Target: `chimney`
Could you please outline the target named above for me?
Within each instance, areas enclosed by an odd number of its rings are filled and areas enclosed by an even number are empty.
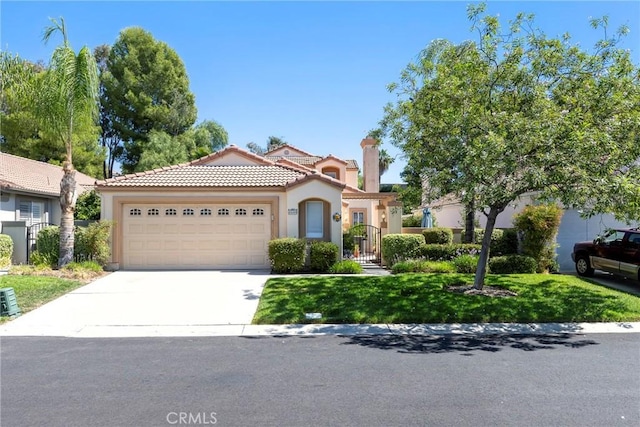
[[[365,192],[374,193],[378,193],[380,190],[379,159],[378,141],[370,137],[366,137],[360,144],[363,150],[363,188]]]

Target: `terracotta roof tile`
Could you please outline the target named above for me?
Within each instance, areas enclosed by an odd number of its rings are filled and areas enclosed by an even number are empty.
[[[0,153],[0,187],[7,190],[23,191],[33,193],[54,196],[59,196],[60,192],[60,184],[63,174],[62,167],[5,153]],[[76,180],[80,193],[94,186],[96,179],[76,171]]]
[[[276,162],[281,159],[285,159],[299,164],[305,166],[313,166],[318,162],[323,159],[323,157],[317,156],[271,156],[267,155],[266,158],[272,161]],[[357,162],[354,160],[346,160],[347,164],[347,169],[359,169]]]
[[[273,187],[282,186],[291,181],[306,174],[286,167],[265,165],[251,166],[213,166],[179,165],[175,167],[162,169],[136,174],[127,175],[99,182],[98,185],[103,188],[109,187]]]

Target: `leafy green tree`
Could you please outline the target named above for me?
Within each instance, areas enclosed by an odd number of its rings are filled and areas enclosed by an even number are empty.
[[[111,126],[117,137],[125,144],[122,156],[122,168],[124,172],[130,172],[136,169],[147,144],[151,130],[161,131],[173,137],[182,134],[192,126],[196,119],[197,113],[194,96],[189,87],[189,81],[184,64],[176,52],[163,42],[156,41],[150,33],[137,26],[122,30],[117,40],[110,50],[102,80],[104,87],[103,95],[104,107],[112,116]]]
[[[65,159],[66,149],[55,128],[42,122],[38,116],[38,106],[31,91],[22,90],[26,87],[42,86],[47,70],[41,62],[34,64],[3,51],[0,55],[3,72],[3,82],[1,90],[0,125],[0,149],[4,152],[31,159],[61,165]],[[76,121],[73,131],[72,140],[74,155],[74,168],[88,175],[96,177],[101,175],[100,170],[103,154],[97,142],[98,127],[91,121]]]
[[[259,146],[257,143],[251,142],[246,145],[249,150],[250,151],[255,154],[262,155],[279,147],[288,144],[283,138],[284,137],[268,136],[266,147]]]
[[[103,178],[111,178],[116,161],[123,155],[124,149],[122,142],[115,128],[115,118],[114,113],[110,106],[105,87],[105,79],[107,75],[107,61],[112,47],[108,45],[99,45],[94,50],[94,55],[98,66],[100,83],[99,88],[100,105],[99,116],[99,121],[101,130],[100,139],[101,146],[105,149],[106,157],[103,163]]]
[[[99,220],[101,213],[101,202],[100,197],[94,189],[90,191],[87,191],[79,195],[76,203],[75,214],[75,220]]]
[[[61,268],[73,260],[74,250],[74,212],[77,198],[75,174],[73,163],[74,146],[73,142],[74,130],[79,126],[88,126],[97,120],[98,110],[98,78],[96,62],[89,48],[85,46],[76,54],[69,44],[64,20],[51,19],[52,25],[45,29],[43,39],[46,44],[54,34],[61,33],[64,42],[55,48],[48,67],[42,79],[26,80],[24,88],[31,96],[36,106],[37,117],[46,128],[50,130],[63,143],[65,150],[60,200],[61,209],[60,246],[58,264]]]
[[[205,130],[209,132],[207,144],[198,142],[195,144],[199,147],[205,147],[208,145],[209,149],[209,153],[218,151],[224,148],[228,143],[228,133],[221,124],[213,120],[205,120],[195,126],[196,131],[201,130]]]
[[[135,172],[150,170],[166,166],[182,163],[187,161],[187,152],[185,147],[177,137],[172,137],[164,132],[153,130],[149,133],[149,139],[146,150],[142,152],[140,160],[136,166]]]
[[[485,4],[468,8],[473,30],[477,31],[479,40],[458,45],[442,40],[433,41],[401,74],[400,81],[388,87],[399,96],[397,103],[387,105],[377,136],[387,136],[402,149],[427,183],[426,195],[429,200],[451,194],[459,198],[465,205],[473,204],[488,217],[474,287],[481,289],[485,278],[491,237],[497,216],[519,196],[528,192],[539,192],[542,198],[557,200],[569,207],[584,206],[592,212],[611,211],[627,218],[640,218],[640,164],[640,71],[631,61],[629,52],[619,48],[619,40],[628,31],[623,27],[612,37],[606,36],[607,18],[592,21],[592,26],[605,29],[605,38],[596,45],[592,54],[571,43],[570,35],[551,39],[534,27],[532,15],[519,14],[507,29],[501,28],[498,18],[484,14]]]

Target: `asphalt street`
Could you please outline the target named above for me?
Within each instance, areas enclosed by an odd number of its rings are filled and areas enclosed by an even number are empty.
[[[89,339],[38,337],[3,337],[0,342],[1,369],[0,426],[155,426],[188,425],[251,426],[593,426],[640,425],[640,338],[638,334],[543,335],[539,336],[426,336],[394,335],[364,336],[298,336]]]

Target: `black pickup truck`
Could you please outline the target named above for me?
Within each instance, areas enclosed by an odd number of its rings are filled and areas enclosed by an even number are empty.
[[[595,270],[601,270],[635,280],[640,280],[640,228],[632,228],[630,229],[610,229],[592,241],[576,243],[573,249],[572,258],[575,263],[577,273],[581,276],[592,276]]]

